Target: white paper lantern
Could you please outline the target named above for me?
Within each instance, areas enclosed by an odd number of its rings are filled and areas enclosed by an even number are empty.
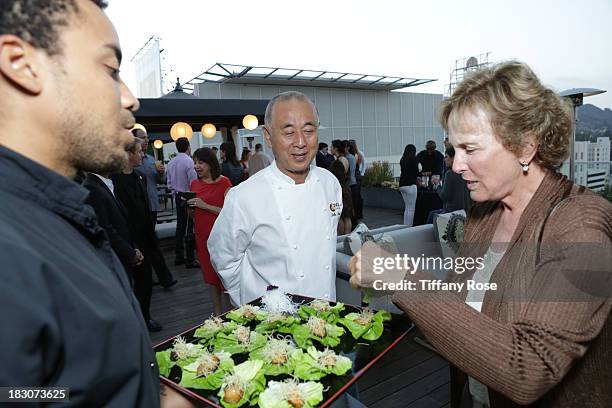
[[[204,138],[210,139],[215,137],[217,131],[215,126],[213,124],[207,123],[207,124],[202,125],[201,132]]]
[[[253,130],[257,128],[258,124],[258,120],[256,116],[249,114],[245,116],[244,117],[242,123],[244,127],[245,128],[249,130]]]
[[[175,141],[179,138],[184,137],[191,141],[193,135],[193,131],[190,125],[184,122],[176,122],[172,127],[170,131],[171,138]]]

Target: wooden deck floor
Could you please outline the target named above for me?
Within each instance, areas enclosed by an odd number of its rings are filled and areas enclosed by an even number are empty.
[[[376,363],[374,367],[357,382],[361,402],[369,408],[429,408],[448,407],[450,398],[449,369],[447,362],[436,354],[414,342],[413,338],[416,333],[415,329],[411,334],[380,360]],[[153,345],[200,324],[212,314],[213,308],[199,269],[187,269],[183,266],[173,266],[173,240],[165,240],[161,242],[168,265],[179,283],[167,291],[156,285],[153,291],[151,310],[152,317],[163,325],[163,331],[151,334]],[[364,221],[371,229],[402,222],[402,213],[397,211],[366,208]]]

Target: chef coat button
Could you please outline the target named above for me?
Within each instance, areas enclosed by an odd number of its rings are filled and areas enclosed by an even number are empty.
[[[325,268],[327,270],[329,270],[329,265],[326,265]]]
[[[304,274],[302,272],[299,276],[300,279],[303,279],[304,278]]]
[[[328,234],[326,237],[327,240],[330,240],[330,236]]]
[[[291,246],[294,248],[292,249],[297,249],[297,245],[295,244]]]
[[[324,294],[325,299],[326,298],[329,298],[329,294],[325,293],[327,294]]]
[[[288,221],[291,220],[291,216],[286,216],[286,218],[284,218]]]
[[[280,186],[277,187],[279,191],[280,190],[283,188]]]

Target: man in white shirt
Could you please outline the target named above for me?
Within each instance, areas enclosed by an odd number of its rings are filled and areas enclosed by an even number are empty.
[[[272,160],[267,154],[263,152],[262,144],[258,143],[255,146],[255,153],[251,157],[248,162],[248,167],[250,176],[251,176],[258,172],[262,170],[271,164]]]
[[[332,174],[311,164],[317,152],[319,119],[315,106],[304,94],[297,92],[285,92],[275,97],[269,102],[265,116],[264,135],[274,154],[275,160],[272,164],[229,191],[222,210],[212,230],[208,243],[211,260],[234,304],[239,305],[246,303],[264,294],[268,285],[273,285],[288,293],[335,300],[335,265],[336,229],[342,209],[341,186]]]

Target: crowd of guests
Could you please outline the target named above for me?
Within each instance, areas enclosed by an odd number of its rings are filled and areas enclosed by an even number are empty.
[[[416,147],[412,144],[406,145],[400,161],[401,170],[399,184],[399,189],[402,195],[405,206],[403,224],[413,226],[417,197],[419,190],[428,190],[436,192],[442,201],[442,208],[431,210],[426,223],[432,223],[434,214],[447,213],[462,209],[466,211],[472,206],[466,182],[460,175],[453,171],[453,164],[455,153],[453,146],[444,138],[445,154],[443,155],[437,150],[437,146],[434,140],[427,141],[425,149],[417,154]]]

